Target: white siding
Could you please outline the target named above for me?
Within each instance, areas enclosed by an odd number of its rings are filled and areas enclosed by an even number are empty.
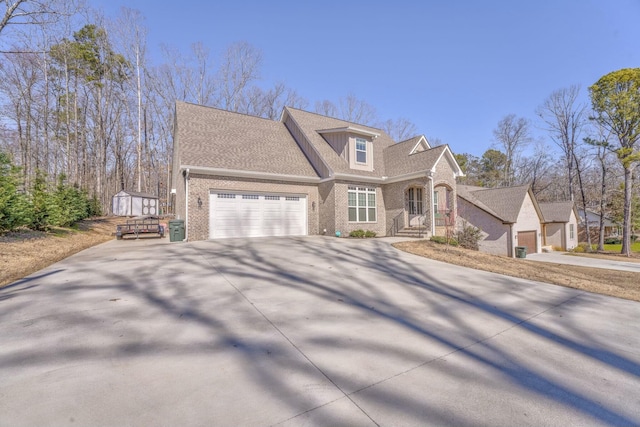
[[[519,213],[516,224],[513,225],[514,235],[514,248],[517,243],[517,233],[521,231],[536,231],[536,253],[541,251],[541,219],[528,192],[524,200]]]

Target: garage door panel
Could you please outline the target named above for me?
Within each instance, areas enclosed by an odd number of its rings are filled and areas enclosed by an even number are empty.
[[[306,229],[307,209],[306,196],[287,196],[268,194],[239,194],[211,192],[210,197],[210,238],[246,237],[303,235],[307,234]]]
[[[527,248],[527,253],[537,253],[536,231],[520,231],[517,235],[518,246],[523,246]]]

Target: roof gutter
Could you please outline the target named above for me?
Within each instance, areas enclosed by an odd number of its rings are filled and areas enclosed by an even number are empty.
[[[355,181],[359,182],[377,184],[388,184],[413,179],[428,177],[433,176],[433,171],[428,170],[391,177],[376,177],[342,173],[335,173],[326,178],[307,176],[281,174],[253,171],[206,167],[185,165],[180,168],[184,171],[190,171],[191,173],[253,179],[267,179],[279,181],[302,183],[316,184],[339,180]]]
[[[345,180],[376,184],[390,184],[407,180],[428,177],[426,178],[432,177],[433,173],[430,169],[423,171],[417,172],[391,177],[375,177],[341,173],[335,173],[331,176],[320,180],[321,183],[337,180]]]
[[[245,170],[238,170],[219,168],[204,167],[196,166],[186,165],[181,168],[196,174],[214,175],[240,178],[259,179],[266,179],[279,181],[316,184],[322,181],[319,177],[280,174]]]

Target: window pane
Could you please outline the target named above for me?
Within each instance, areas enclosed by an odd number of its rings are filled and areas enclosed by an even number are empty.
[[[366,154],[367,148],[366,141],[362,139],[356,139],[356,162],[359,163],[366,163],[367,161],[367,152]]]
[[[364,193],[358,193],[358,206],[366,206],[366,194]]]
[[[375,198],[375,194],[368,194],[368,206],[371,207],[375,207],[376,205]]]
[[[354,207],[350,207],[348,210],[349,221],[353,221],[353,222],[357,221],[356,212],[356,208]]]
[[[366,208],[358,208],[358,217],[359,215],[358,221],[362,222],[366,221]]]
[[[348,195],[348,206],[356,206],[356,193],[354,192],[349,192]]]
[[[376,209],[374,208],[369,208],[369,214],[368,221],[374,222],[375,220],[376,222]]]

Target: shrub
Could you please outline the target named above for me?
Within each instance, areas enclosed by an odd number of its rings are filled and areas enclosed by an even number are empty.
[[[594,247],[585,242],[581,242],[576,247],[571,250],[571,252],[577,253],[592,252],[594,249]]]
[[[32,209],[28,199],[23,192],[18,191],[20,184],[20,169],[12,164],[8,155],[0,151],[0,234],[24,226],[31,224]]]
[[[441,244],[448,244],[452,246],[458,246],[458,242],[456,239],[452,238],[448,239],[444,236],[431,236],[430,241]]]
[[[372,231],[368,230],[356,229],[358,230],[354,230],[349,233],[349,236],[355,238],[371,238],[376,236],[376,233]]]
[[[475,250],[479,250],[479,242],[482,238],[482,233],[480,229],[473,226],[467,225],[469,226],[464,226],[462,230],[457,233],[457,240],[460,246],[467,249]]]
[[[615,245],[620,244],[622,243],[621,238],[617,237],[609,237],[604,240],[604,243],[610,245]]]
[[[349,235],[350,237],[359,238],[363,238],[365,234],[364,230],[360,229],[358,229],[350,232]]]
[[[35,179],[31,195],[31,202],[33,210],[32,221],[29,228],[39,231],[48,231],[57,217],[60,215],[58,207],[53,201],[53,196],[49,193],[44,173],[38,170]]]

